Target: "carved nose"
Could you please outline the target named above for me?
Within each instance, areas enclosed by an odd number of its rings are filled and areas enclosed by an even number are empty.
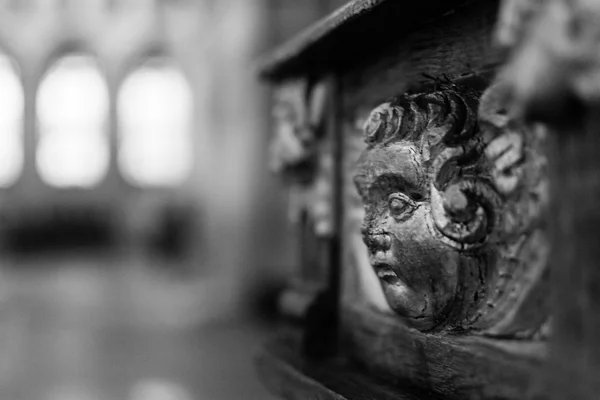
[[[366,243],[369,248],[372,252],[381,251],[386,251],[390,249],[391,245],[391,239],[389,234],[374,234],[366,236]]]

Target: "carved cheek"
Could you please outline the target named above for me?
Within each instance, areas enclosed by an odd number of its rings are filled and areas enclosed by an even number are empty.
[[[428,214],[422,209],[425,207],[421,207],[415,211],[411,217],[401,222],[394,221],[390,222],[393,239],[392,244],[392,249],[399,269],[398,273],[402,274],[401,278],[412,286],[428,286],[429,278],[429,268],[428,263],[431,256],[428,252],[435,249],[436,242],[429,231],[426,218]]]
[[[389,217],[389,213],[386,204],[380,203],[382,204],[376,203],[378,204],[371,204],[366,206],[365,210],[365,214],[363,226],[363,235],[371,235],[388,231],[389,227],[388,221]]]
[[[442,304],[450,301],[457,283],[457,277],[458,253],[453,249],[448,247],[432,234],[429,224],[429,207],[420,206],[409,219],[394,225],[392,247],[397,264],[397,274],[409,287],[419,293],[427,295],[432,309],[445,308]]]

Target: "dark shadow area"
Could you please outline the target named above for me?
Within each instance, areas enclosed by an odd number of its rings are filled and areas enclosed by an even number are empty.
[[[48,213],[40,215],[20,215],[9,220],[3,230],[3,244],[5,249],[9,254],[22,255],[30,255],[53,252],[63,252],[73,250],[108,250],[116,245],[117,237],[113,218],[109,210],[84,208],[62,208],[58,207]]]
[[[191,246],[202,246],[202,239],[195,230],[196,222],[198,212],[191,206],[185,206],[168,204],[157,214],[157,230],[147,238],[146,246],[151,253],[167,260],[183,260],[190,252]]]

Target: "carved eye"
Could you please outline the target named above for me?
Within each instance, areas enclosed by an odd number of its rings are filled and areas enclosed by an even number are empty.
[[[407,196],[401,193],[395,193],[390,195],[388,199],[388,204],[390,212],[393,217],[397,219],[407,217],[413,212],[416,207],[416,203]]]

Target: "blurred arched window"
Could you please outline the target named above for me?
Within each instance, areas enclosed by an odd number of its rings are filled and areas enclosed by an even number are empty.
[[[24,102],[24,92],[18,68],[15,61],[10,57],[0,52],[0,187],[8,187],[14,184],[19,177],[23,167],[23,124]]]
[[[89,55],[74,53],[60,58],[50,67],[39,87],[36,106],[39,125],[39,139],[36,157],[38,171],[45,182],[56,187],[91,187],[99,183],[106,174],[109,163],[109,144],[107,128],[109,105],[109,96],[106,82],[95,59]]]
[[[188,82],[179,68],[170,59],[163,57],[151,57],[127,76],[119,92],[117,104],[120,136],[119,163],[120,169],[127,181],[138,186],[175,186],[182,183],[189,175],[193,162],[193,144],[191,135],[193,107],[193,95]]]

